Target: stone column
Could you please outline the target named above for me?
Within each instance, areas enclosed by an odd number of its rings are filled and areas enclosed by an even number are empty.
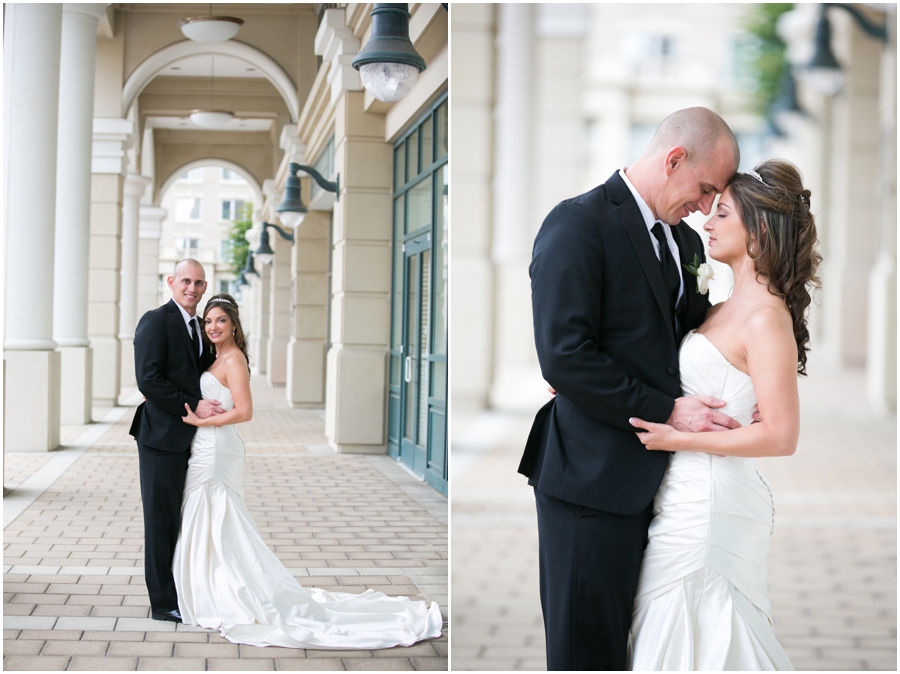
[[[4,357],[6,366],[4,448],[15,451],[46,451],[55,449],[59,443],[60,409],[60,360],[53,337],[53,305],[57,144],[62,4],[15,3],[6,5],[4,33],[4,203],[6,298]]]
[[[455,161],[452,186],[454,214],[453,269],[453,291],[450,297],[453,319],[452,338],[454,356],[450,361],[453,406],[455,410],[485,408],[487,404],[492,370],[494,279],[490,255],[492,232],[494,152],[493,126],[495,53],[494,45],[497,4],[458,4],[450,17],[455,48],[451,64],[454,87],[449,102],[452,118],[468,133],[451,135],[451,153]]]
[[[91,188],[91,215],[90,232],[88,333],[93,349],[93,398],[95,406],[116,406],[120,391],[121,349],[119,338],[120,258],[123,193],[126,163],[126,147],[133,130],[133,123],[123,118],[94,118],[94,131]]]
[[[289,338],[291,307],[292,247],[291,242],[281,239],[278,233],[269,229],[271,244],[275,253],[270,267],[269,337],[266,355],[267,363],[267,379],[270,385],[281,386],[286,382],[287,348]]]
[[[290,337],[287,348],[286,396],[291,407],[322,407],[324,403],[325,385],[325,365],[327,329],[329,230],[330,211],[310,211],[295,232],[295,242],[292,252]]]
[[[97,28],[105,13],[106,4],[81,4],[67,3],[63,5],[62,22],[57,159],[57,185],[53,312],[54,338],[58,345],[61,368],[61,382],[60,419],[62,424],[85,424],[91,422],[92,384],[92,351],[88,337],[88,267],[90,220],[91,151]]]
[[[829,17],[835,27],[833,35],[838,58],[844,63],[845,82],[843,90],[834,100],[832,126],[825,130],[832,138],[831,181],[827,238],[823,253],[823,350],[830,362],[836,365],[865,366],[869,307],[865,284],[875,260],[877,211],[879,192],[877,173],[880,135],[878,88],[880,78],[881,44],[862,33],[845,12],[831,11]]]
[[[528,271],[534,234],[532,223],[543,216],[535,212],[534,162],[539,158],[535,138],[538,130],[532,117],[537,106],[535,84],[536,74],[532,55],[536,47],[534,5],[510,4],[498,6],[497,63],[497,96],[495,112],[495,155],[492,260],[494,264],[495,295],[493,365],[494,375],[489,394],[491,406],[500,409],[531,409],[544,403],[544,390],[532,339],[530,292]]]
[[[882,52],[879,92],[879,127],[878,214],[877,251],[876,262],[869,275],[869,313],[867,363],[867,386],[870,403],[878,414],[896,413],[897,405],[897,284],[896,261],[897,233],[897,100],[896,5],[892,5],[886,14],[890,43]]]
[[[386,449],[385,411],[387,386],[387,357],[390,339],[392,251],[392,200],[393,148],[384,142],[384,116],[363,112],[363,92],[345,91],[335,104],[335,171],[341,175],[341,194],[334,207],[331,315],[332,343],[327,360],[326,391],[326,434],[331,446],[338,452],[384,453]]]
[[[249,277],[250,287],[244,289],[245,296],[253,306],[249,344],[251,367],[256,374],[266,374],[268,349],[270,289],[269,281],[270,277],[270,267],[254,259],[254,266],[258,274],[258,278]],[[247,238],[250,243],[250,251],[255,250],[258,245],[259,229],[247,231]]]
[[[159,292],[159,241],[161,233],[161,224],[168,214],[166,209],[149,206],[141,206],[138,234],[138,265],[136,315],[138,322],[146,311],[152,310],[159,306],[158,296]]]
[[[128,173],[124,181],[122,223],[119,322],[119,331],[118,335],[121,351],[121,387],[133,388],[137,386],[134,368],[133,337],[138,318],[137,309],[137,290],[139,269],[138,260],[138,244],[140,213],[140,200],[147,186],[152,182],[150,178],[134,173]]]

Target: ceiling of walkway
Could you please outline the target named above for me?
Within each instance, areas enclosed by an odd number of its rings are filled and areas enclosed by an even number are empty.
[[[142,131],[152,127],[157,200],[161,185],[184,164],[203,159],[230,161],[245,168],[260,184],[275,174],[283,152],[278,143],[283,126],[295,120],[319,68],[313,45],[322,5],[315,3],[247,3],[219,4],[119,3],[115,7],[114,40],[121,40],[124,82],[136,81],[132,94],[136,107],[136,118]],[[206,46],[186,41],[177,25],[182,19],[210,14],[235,16],[245,21],[238,35],[227,43]],[[190,121],[190,111],[198,109],[229,110],[236,116],[225,128],[213,130],[200,128]],[[219,53],[204,53],[208,48]]]

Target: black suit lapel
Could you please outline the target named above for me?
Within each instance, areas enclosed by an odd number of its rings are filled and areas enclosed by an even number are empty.
[[[179,308],[173,300],[170,300],[168,304],[170,318],[176,326],[176,330],[181,336],[192,362],[199,368],[198,355],[195,351],[193,343],[187,327],[184,322],[183,317]]]
[[[616,211],[634,247],[658,305],[671,335],[675,338],[675,329],[667,297],[668,286],[651,240],[651,236],[638,206],[626,184],[617,172],[605,183],[614,202],[618,204]]]

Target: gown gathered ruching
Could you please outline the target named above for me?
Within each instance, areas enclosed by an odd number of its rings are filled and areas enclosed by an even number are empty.
[[[771,605],[767,595],[767,555],[774,524],[774,510],[771,489],[752,458],[716,456],[698,452],[674,452],[656,496],[634,604],[629,653],[631,670],[793,670],[791,663],[775,636]],[[705,336],[691,331],[681,344],[680,361],[683,394],[715,395],[729,403],[719,410],[745,425],[750,424],[757,399],[749,376],[732,366]]]
[[[301,586],[262,540],[245,502],[243,487],[244,443],[233,426],[198,428],[192,444],[184,492],[181,533],[174,554],[173,571],[183,623],[214,629],[231,642],[260,646],[278,646],[309,649],[371,649],[411,645],[420,640],[440,636],[443,622],[438,604],[390,596],[371,590],[358,594],[331,592]],[[234,408],[231,393],[208,371],[201,376],[202,396],[218,400],[226,411]]]

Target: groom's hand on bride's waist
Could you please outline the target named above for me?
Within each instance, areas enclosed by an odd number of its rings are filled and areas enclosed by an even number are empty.
[[[209,399],[201,399],[198,403],[195,413],[199,419],[204,419],[226,412],[220,405],[221,405],[220,401]]]
[[[741,424],[727,415],[717,411],[717,408],[724,407],[727,403],[723,400],[712,396],[692,395],[675,399],[675,407],[666,423],[680,431],[693,432],[722,431],[741,427]]]

